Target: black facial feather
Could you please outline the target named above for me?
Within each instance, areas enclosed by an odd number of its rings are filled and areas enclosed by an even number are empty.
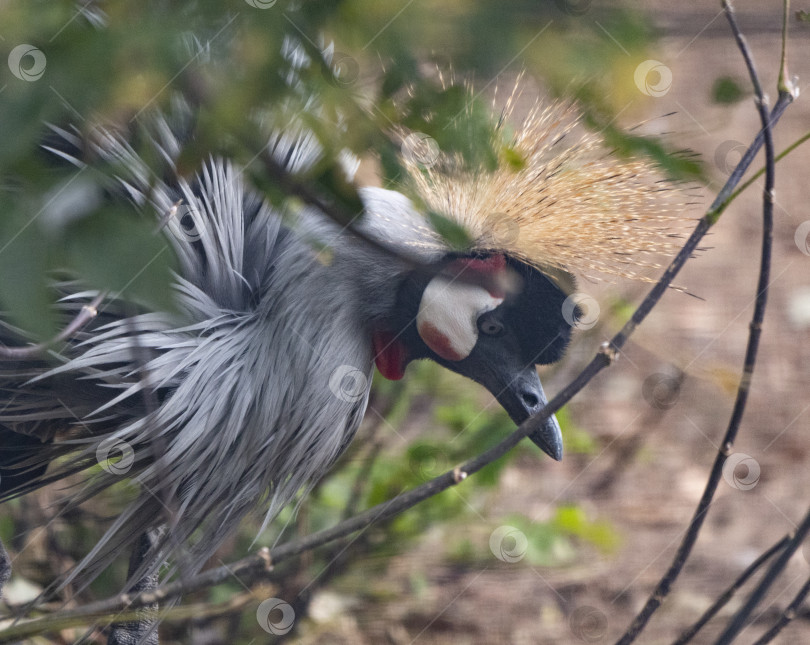
[[[505,304],[505,321],[516,333],[526,358],[536,364],[551,364],[561,359],[570,340],[571,334],[571,327],[563,316],[563,304],[568,295],[539,270],[508,258],[508,264],[519,276],[522,282],[522,289],[516,297]]]
[[[563,315],[563,303],[568,295],[548,277],[538,270],[523,263],[507,258],[507,264],[519,277],[520,291],[497,310],[498,316],[519,340],[523,362],[527,364],[549,364],[560,361],[571,339],[571,327]],[[423,292],[432,276],[428,273],[414,272],[400,287],[397,298],[398,305],[390,322],[391,328],[401,334],[400,338],[410,349],[412,358],[435,358],[419,336],[415,324],[415,319]],[[452,255],[451,260],[462,256]]]

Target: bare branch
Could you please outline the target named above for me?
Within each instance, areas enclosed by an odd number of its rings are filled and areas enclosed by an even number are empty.
[[[765,173],[766,168],[763,166],[747,180],[740,185],[729,197],[726,203],[730,203],[749,187],[760,177]],[[810,139],[810,130],[787,147],[773,159],[777,163],[804,143]]]
[[[756,360],[767,301],[771,257],[773,218],[774,156],[772,136],[773,114],[769,115],[766,105],[766,101],[750,51],[736,21],[733,10],[728,0],[722,0],[723,8],[747,67],[756,96],[756,105],[763,128],[761,133],[766,155],[766,182],[763,198],[763,226],[760,269],[756,295],[755,308],[750,327],[743,369],[733,410],[704,491],[671,565],[659,581],[642,609],[619,640],[616,645],[628,645],[634,641],[667,596],[691,553],[710,507],[720,479],[726,458],[732,453],[734,444],[744,413]],[[720,200],[723,194],[731,195],[728,182],[710,209],[711,216],[719,216],[726,198]],[[782,92],[779,103],[786,106],[793,98],[791,94]],[[742,175],[739,166],[731,176],[738,175],[737,182]]]
[[[751,564],[743,572],[717,599],[692,626],[683,632],[673,645],[685,645],[730,601],[738,590],[775,554],[784,548],[790,542],[790,535],[784,537],[762,554]]]
[[[787,35],[790,0],[783,0],[783,14],[782,37],[781,60],[778,82],[778,89],[780,93],[790,93],[794,98],[798,98],[798,88],[789,74],[787,60]]]
[[[772,641],[796,616],[796,612],[810,592],[810,578],[807,580],[771,629],[766,632],[763,636],[754,643],[754,645],[764,645]]]
[[[810,531],[810,511],[808,511],[786,548],[782,552],[776,561],[772,564],[755,589],[743,605],[735,614],[719,638],[715,641],[715,645],[726,645],[732,641],[744,627],[754,609],[761,601],[772,584],[782,572],[790,559]]]
[[[107,292],[101,292],[88,304],[83,306],[75,318],[60,332],[50,340],[25,347],[12,347],[0,346],[0,360],[21,360],[38,358],[51,347],[70,338],[93,319],[98,313],[98,308],[105,297]]]
[[[0,633],[0,643],[19,643],[22,639],[34,634],[57,633],[66,629],[83,626],[91,622],[102,624],[113,618],[120,620],[132,620],[136,622],[139,618],[139,611],[127,609],[123,612],[111,611],[95,614],[77,613],[62,611],[37,619],[38,630],[34,631],[30,629],[32,622],[25,622],[8,627]],[[212,619],[221,616],[236,614],[257,601],[257,594],[245,592],[221,604],[214,604],[207,602],[172,608],[162,613],[162,618],[171,620]]]

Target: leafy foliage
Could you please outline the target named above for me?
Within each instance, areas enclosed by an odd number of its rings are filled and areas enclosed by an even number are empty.
[[[78,10],[71,0],[5,3],[0,10],[4,31],[0,54],[12,62],[2,73],[3,100],[0,104],[0,202],[4,215],[0,224],[0,274],[9,277],[0,288],[0,302],[22,327],[41,337],[52,332],[56,323],[47,310],[53,296],[46,285],[56,271],[66,271],[93,286],[120,290],[153,306],[166,307],[171,253],[158,254],[153,234],[154,215],[141,213],[131,204],[95,213],[108,181],[94,173],[61,165],[40,150],[46,123],[76,127],[86,137],[98,123],[136,133],[152,110],[168,111],[179,93],[194,106],[194,126],[178,162],[178,171],[188,177],[209,154],[223,154],[243,164],[256,186],[276,202],[289,197],[263,170],[260,160],[269,129],[301,123],[312,130],[324,149],[323,162],[300,180],[343,209],[347,222],[361,210],[356,193],[335,171],[342,150],[379,159],[384,182],[396,184],[400,176],[398,132],[413,131],[431,137],[444,152],[457,152],[469,162],[491,167],[499,156],[493,148],[486,83],[473,97],[461,85],[441,81],[427,62],[458,78],[492,77],[523,53],[530,72],[543,78],[552,92],[576,97],[594,127],[608,125],[633,81],[625,57],[612,40],[619,40],[635,60],[651,44],[652,29],[637,13],[612,9],[600,13],[598,22],[578,20],[551,3],[512,2],[508,10],[496,0],[477,0],[451,11],[438,2],[417,2],[403,10],[398,2],[359,0],[253,2],[202,0],[178,6],[154,0],[137,3],[84,3]],[[696,176],[695,164],[670,157],[661,144],[611,128],[605,132],[619,152],[650,154],[673,175]],[[49,226],[47,212],[63,210],[74,202],[73,225]],[[313,63],[305,68],[284,52],[291,41],[303,46]],[[150,146],[137,136],[132,145],[148,160]],[[463,237],[437,223],[451,242],[463,246]],[[14,47],[28,46],[14,74]],[[127,241],[127,252],[116,262],[116,241]],[[161,162],[155,158],[153,170],[161,173]]]
[[[245,167],[245,176],[274,204],[293,198],[261,162],[270,131],[301,126],[309,127],[323,148],[323,160],[298,180],[341,211],[345,223],[360,215],[360,201],[337,167],[344,149],[376,164],[383,184],[400,187],[400,134],[417,131],[470,163],[491,167],[500,157],[519,170],[524,160],[493,136],[489,102],[494,92],[488,79],[522,71],[541,80],[548,94],[577,100],[589,126],[603,130],[619,154],[649,154],[677,178],[701,176],[695,162],[674,156],[660,141],[623,132],[612,122],[633,91],[633,66],[648,56],[655,33],[639,13],[605,7],[592,22],[564,13],[562,3],[486,0],[450,4],[433,0],[406,5],[392,0],[325,0],[262,2],[206,0],[180,4],[158,0],[75,3],[65,0],[2,3],[0,57],[9,61],[15,47],[25,44],[41,52],[45,65],[40,76],[19,77],[9,64],[0,70],[0,309],[35,337],[46,338],[62,323],[51,315],[52,278],[68,276],[160,309],[172,306],[169,279],[175,258],[156,232],[155,214],[128,202],[109,205],[107,199],[118,169],[81,156],[93,165],[77,168],[42,152],[48,123],[89,136],[99,124],[131,134],[132,146],[157,175],[167,170],[143,136],[143,125],[154,109],[169,113],[178,94],[193,106],[194,119],[176,169],[188,178],[209,155],[224,155]],[[405,385],[375,382],[374,400],[387,402],[385,421],[367,443],[361,440],[303,504],[299,513],[288,507],[269,530],[273,538],[333,526],[353,503],[359,511],[446,471],[459,461],[491,446],[514,428],[499,406],[485,407],[473,385],[446,384],[449,375],[428,364],[419,364]],[[479,521],[474,511],[495,492],[502,470],[515,459],[540,459],[540,450],[524,441],[519,448],[471,478],[457,491],[449,489],[382,527],[374,526],[342,556],[350,563],[418,543],[432,526],[465,527]],[[560,567],[585,543],[608,552],[617,542],[611,530],[576,507],[560,507],[551,520],[536,523],[515,514],[503,518],[528,537],[526,563]],[[53,572],[40,565],[44,585],[60,567],[82,556],[100,535],[99,516],[110,516],[124,491],[111,489],[89,510],[49,527]],[[277,580],[317,575],[334,566],[334,552],[325,551],[291,571],[280,567]],[[484,540],[447,539],[446,551],[457,561],[490,557]],[[567,452],[593,453],[595,442],[560,411]],[[0,518],[0,534],[6,542],[27,527],[19,504],[8,504]],[[87,594],[109,595],[118,591],[126,563],[98,578]],[[440,233],[459,249],[467,243],[464,233],[436,214],[432,219]],[[244,589],[232,580],[205,593],[208,601],[223,602]],[[243,554],[253,546],[258,521],[234,538],[233,551]],[[313,64],[303,68],[283,53],[289,41],[302,45]],[[256,635],[255,618],[247,613],[233,642]],[[37,57],[29,52],[22,60],[23,71],[32,73]],[[476,90],[445,82],[448,77],[470,80]],[[434,408],[428,393],[443,391],[443,405]],[[415,593],[427,583],[416,574],[411,582]],[[390,433],[388,428],[405,429],[403,438]]]

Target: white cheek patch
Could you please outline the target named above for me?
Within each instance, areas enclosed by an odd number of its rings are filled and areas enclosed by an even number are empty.
[[[503,302],[503,298],[494,297],[483,287],[460,281],[451,282],[440,276],[436,276],[428,284],[423,294],[416,320],[418,333],[431,350],[444,359],[452,361],[459,361],[470,355],[477,341],[478,335],[477,320],[480,315],[497,307]]]

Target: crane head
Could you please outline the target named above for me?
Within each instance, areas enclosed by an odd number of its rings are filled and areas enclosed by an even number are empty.
[[[535,365],[553,363],[561,358],[570,339],[571,329],[562,312],[566,294],[554,281],[536,269],[501,254],[448,257],[435,274],[413,273],[406,279],[397,295],[397,303],[393,317],[375,328],[373,334],[375,361],[383,376],[394,380],[402,377],[408,361],[426,358],[479,383],[488,389],[517,425],[543,407],[547,401]],[[540,430],[531,435],[531,439],[556,461],[562,458],[562,435],[553,414]]]

